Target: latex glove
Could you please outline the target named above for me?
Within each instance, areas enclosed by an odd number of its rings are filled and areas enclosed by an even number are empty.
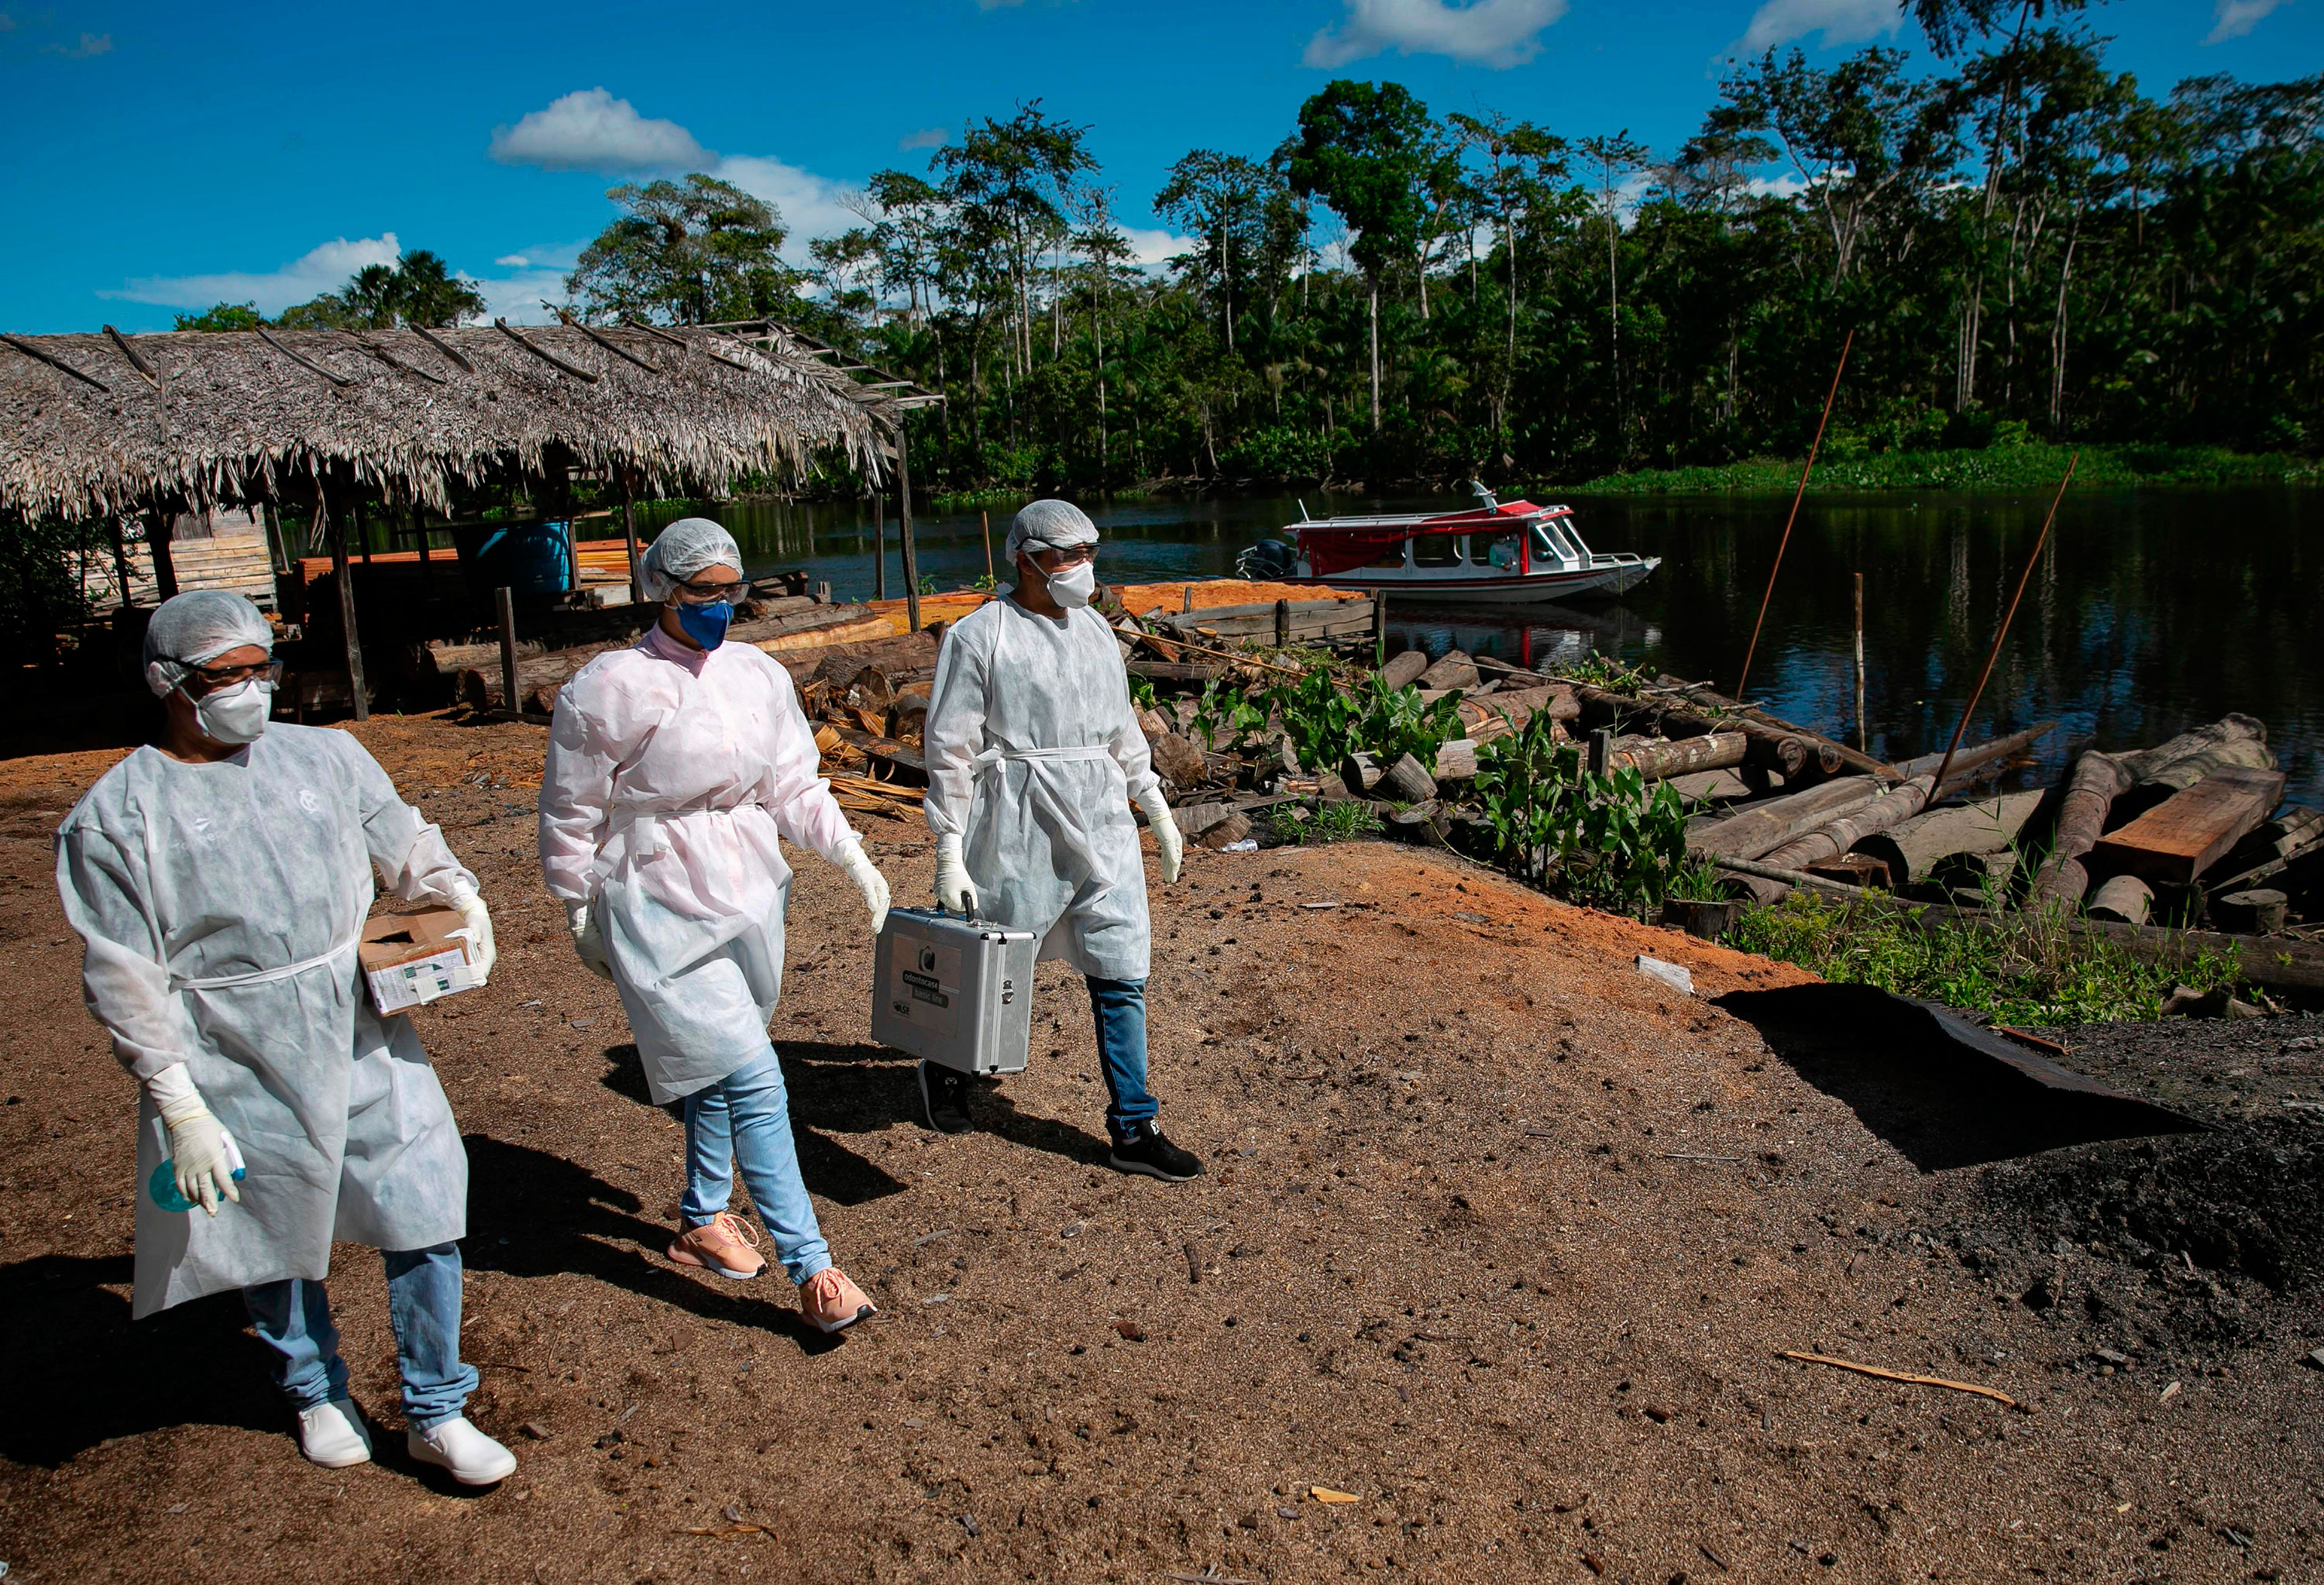
[[[570,931],[580,960],[590,972],[610,981],[613,976],[602,932],[587,901],[567,901],[566,905]]]
[[[199,1203],[208,1214],[215,1218],[221,1199],[239,1203],[240,1194],[232,1175],[233,1163],[223,1127],[203,1102],[183,1062],[170,1066],[145,1082],[147,1090],[166,1126],[176,1188],[182,1198]]]
[[[481,897],[474,888],[463,884],[455,888],[450,904],[463,918],[463,932],[470,937],[481,980],[487,981],[496,962],[496,943],[489,913]]]
[[[890,887],[881,871],[872,863],[858,843],[847,846],[835,862],[862,892],[872,915],[872,932],[876,937],[884,926],[890,905]]]
[[[973,917],[979,906],[979,898],[965,867],[962,836],[954,834],[938,836],[935,890],[939,904],[945,910]]]
[[[1174,883],[1181,872],[1184,852],[1184,837],[1160,789],[1157,788],[1149,790],[1140,801],[1140,806],[1148,816],[1149,826],[1155,836],[1159,859],[1160,879],[1165,885]]]

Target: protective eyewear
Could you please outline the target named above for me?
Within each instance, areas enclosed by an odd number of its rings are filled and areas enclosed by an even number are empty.
[[[271,658],[256,663],[221,666],[183,661],[190,675],[189,680],[199,682],[198,692],[205,694],[254,679],[264,681],[271,687],[279,687],[285,669],[285,662]]]
[[[1097,549],[1093,543],[1066,548],[1043,548],[1033,551],[1033,558],[1045,572],[1054,572],[1092,562]]]
[[[740,600],[748,592],[747,581],[729,582],[679,582],[676,586],[685,598],[695,603],[734,602]]]

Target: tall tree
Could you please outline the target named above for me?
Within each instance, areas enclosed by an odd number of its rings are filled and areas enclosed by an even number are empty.
[[[702,323],[768,317],[795,302],[798,276],[779,256],[787,234],[776,207],[723,180],[695,172],[676,182],[668,180],[616,187],[605,195],[625,211],[586,247],[565,285],[587,317],[602,320],[632,315],[671,323]]]

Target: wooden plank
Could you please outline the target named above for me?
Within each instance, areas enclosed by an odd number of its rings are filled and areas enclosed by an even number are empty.
[[[2228,766],[2216,771],[2098,841],[2092,853],[2102,870],[2136,875],[2153,884],[2189,884],[2267,818],[2282,797],[2286,779],[2282,772]]]

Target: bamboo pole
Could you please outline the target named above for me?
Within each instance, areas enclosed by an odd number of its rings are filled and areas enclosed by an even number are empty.
[[[907,430],[904,414],[898,413],[895,431],[897,479],[899,507],[899,531],[902,567],[905,581],[908,631],[917,632],[921,628],[918,583],[910,495]]]
[[[1820,421],[1803,467],[1766,585],[1734,696],[1738,701],[1747,698],[1746,687],[1760,633],[1784,556],[1834,402],[1852,341],[1852,327],[1847,334]]]
[[[2078,452],[2070,456],[2069,465],[2020,578],[1978,677],[1936,773],[1935,785],[1941,788],[1973,712],[1981,696],[2028,582],[2043,548],[2060,505],[2080,460]]]
[[[884,600],[888,598],[885,555],[884,491],[875,487],[872,493],[875,549],[874,567],[874,600]]]
[[[983,546],[987,562],[988,580],[997,587],[990,530],[989,511],[980,511],[982,528]]]

